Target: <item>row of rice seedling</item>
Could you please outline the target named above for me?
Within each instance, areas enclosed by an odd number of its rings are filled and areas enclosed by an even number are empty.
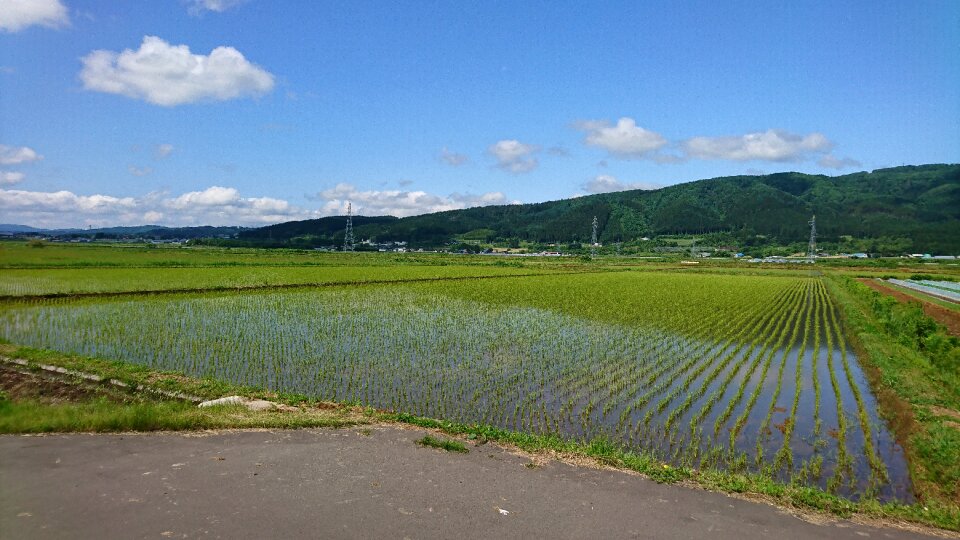
[[[740,369],[752,357],[760,357],[763,350],[756,347],[759,336],[774,336],[773,330],[782,322],[783,315],[788,313],[796,300],[800,284],[785,292],[778,302],[764,311],[763,318],[745,333],[745,337],[709,372],[705,374],[691,390],[677,396],[677,401],[665,405],[663,400],[658,406],[670,410],[663,425],[657,430],[653,448],[663,451],[674,460],[692,466],[709,461],[716,463],[720,456],[717,447],[711,443],[711,436],[704,439],[701,422],[713,405],[726,390],[733,377],[740,373]],[[679,420],[696,405],[700,405],[699,410],[690,414],[688,422],[689,432],[685,433],[671,425]],[[717,380],[725,367],[729,367],[723,380]],[[707,450],[707,456],[702,455],[702,450]],[[730,367],[730,362],[735,359],[735,363]]]
[[[696,391],[687,391],[684,401],[671,409],[670,413],[665,422],[665,426],[668,430],[676,418],[683,414],[697,399],[702,398],[709,386],[725,369],[732,361],[737,360],[728,373],[728,377],[718,390],[725,389],[730,380],[736,375],[740,368],[752,356],[748,353],[756,343],[756,336],[762,333],[769,333],[771,324],[776,316],[776,310],[772,313],[769,313],[762,325],[758,324],[744,330],[734,338],[737,344],[725,357],[714,366],[708,375],[702,379]]]
[[[62,269],[8,269],[0,273],[0,297],[19,297],[48,295],[99,294],[153,291],[226,289],[278,286],[376,282],[433,279],[527,275],[556,271],[548,269],[483,266],[459,266],[451,265],[433,266],[400,265],[392,267],[362,266],[295,266],[195,268],[84,268]]]
[[[834,348],[834,335],[830,326],[826,321],[829,308],[826,301],[825,291],[818,296],[823,304],[823,323],[828,352],[827,363],[836,410],[837,425],[831,434],[836,441],[836,463],[833,475],[829,478],[828,488],[834,491],[838,490],[843,482],[845,474],[848,478],[853,474],[852,460],[847,449],[847,427],[848,421],[844,407],[842,392],[836,372],[833,352]]]
[[[727,419],[730,413],[742,397],[746,384],[762,359],[764,352],[776,334],[773,330],[782,320],[783,316],[791,310],[781,308],[779,318],[775,320],[771,317],[761,331],[753,334],[747,349],[753,351],[751,355],[743,355],[740,365],[744,364],[752,356],[753,360],[745,373],[740,377],[743,381],[739,387],[737,392],[728,402],[728,407],[721,415],[722,420],[718,419],[715,423],[714,435],[717,431],[716,426]],[[739,366],[735,369],[731,369],[723,381],[710,395],[700,409],[689,421],[691,433],[701,424],[704,418],[726,392],[735,377],[740,373]],[[803,289],[799,286],[793,290],[798,293]],[[793,299],[798,296],[794,294]]]
[[[681,385],[674,387],[671,393],[662,398],[657,404],[655,413],[659,413],[667,408],[681,394],[685,397],[684,402],[672,408],[671,416],[667,416],[666,428],[669,429],[673,418],[685,411],[695,399],[701,397],[707,387],[733,359],[741,356],[745,358],[750,356],[741,354],[747,346],[748,341],[751,337],[767,328],[770,322],[783,313],[789,311],[790,302],[795,297],[795,291],[786,296],[784,302],[776,303],[772,306],[764,306],[760,316],[749,325],[741,325],[736,333],[729,338],[722,348],[705,363],[701,364],[686,377]],[[693,391],[689,391],[690,386],[709,368],[713,369],[700,381],[701,385]],[[655,411],[651,411],[646,414],[650,415]]]
[[[769,361],[782,342],[782,336],[775,346],[774,341],[784,334],[771,331],[763,333],[763,341],[754,355],[754,361],[738,386],[735,394],[727,401],[727,405],[718,416],[714,423],[713,436],[717,437],[725,423],[729,420],[735,409],[739,405],[752,378],[757,368],[763,365],[760,379],[764,377],[769,366]],[[773,323],[774,328],[782,326],[788,314],[796,311],[802,289],[798,286],[793,291],[790,298],[790,302],[776,312],[777,319]],[[751,406],[758,396],[762,387],[758,386],[751,395]],[[733,441],[739,430],[731,429],[731,448],[733,448]],[[742,428],[742,422],[737,421],[737,425]],[[748,412],[750,407],[746,407]],[[747,420],[744,415],[743,420]]]
[[[805,300],[809,307],[804,312],[802,336],[800,351],[797,357],[794,380],[794,394],[788,417],[784,421],[782,425],[783,441],[774,458],[774,468],[786,467],[789,471],[793,465],[792,438],[797,422],[797,413],[799,406],[803,382],[803,361],[807,354],[809,341],[813,330],[813,314],[816,308],[813,299],[814,289],[817,284],[812,283],[805,292]]]
[[[873,428],[860,385],[859,381],[855,380],[854,370],[848,358],[848,351],[829,295],[823,294],[828,308],[828,318],[830,326],[836,334],[839,342],[839,347],[844,374],[857,406],[857,416],[863,437],[864,447],[864,453],[871,469],[873,484],[881,484],[888,480],[887,468],[876,452],[872,433]]]
[[[690,366],[701,361],[705,352],[709,350],[717,350],[719,344],[716,340],[695,342],[674,342],[673,351],[668,350],[669,357],[661,353],[656,359],[656,363],[650,363],[647,369],[630,379],[630,391],[626,394],[631,397],[637,394],[640,390],[648,388],[655,382],[661,383],[626,407],[620,416],[623,422],[634,408],[640,408],[654,393],[667,387]],[[618,395],[616,400],[611,398],[617,391],[625,389],[628,385],[614,383],[615,377],[604,377],[599,379],[593,378],[586,395],[599,395],[598,401],[604,405],[603,417],[620,404],[625,395]],[[723,335],[744,325],[750,320],[763,315],[760,307],[723,321],[714,321],[707,319],[699,320],[699,326],[710,325],[718,335]],[[671,368],[678,368],[666,377],[662,374]],[[671,362],[670,359],[687,358],[686,362]],[[588,416],[593,407],[588,407],[581,415]],[[572,407],[576,400],[567,401],[567,407]],[[698,333],[697,324],[691,328],[692,333]],[[603,395],[606,390],[607,397]]]
[[[802,305],[802,297],[805,284],[801,282],[792,290],[787,302],[778,309],[771,312],[768,326],[764,328],[765,339],[759,345],[755,341],[751,346],[751,351],[744,355],[744,361],[751,356],[756,357],[753,366],[759,365],[773,338],[779,336],[777,344],[766,356],[766,361],[768,365],[774,353],[778,352],[784,339],[788,334],[792,318],[796,316]],[[714,462],[722,455],[720,448],[713,441],[716,435],[709,435],[705,440],[698,425],[690,423],[690,430],[691,444],[687,445],[685,456],[688,461],[692,462],[696,460],[702,445],[714,449],[706,458]],[[721,386],[718,386],[711,397],[715,400],[719,400],[721,394],[726,393],[733,376]],[[704,405],[703,416],[708,412],[712,405],[709,398]],[[751,379],[745,373],[741,386],[745,387]],[[743,414],[744,421],[753,404],[752,401]],[[733,396],[741,396],[744,390],[740,389]],[[757,398],[762,387],[758,384],[757,389]],[[722,412],[720,414],[729,416],[730,412]],[[735,436],[731,428],[731,440]],[[755,368],[751,369],[751,376]],[[718,431],[715,425],[714,432]],[[735,371],[730,375],[736,375]]]
[[[762,370],[752,392],[743,410],[730,429],[729,442],[729,451],[734,454],[736,447],[736,440],[745,426],[756,402],[763,393],[765,388],[762,383],[766,380],[768,371],[777,352],[781,350],[787,337],[787,333],[792,321],[799,309],[799,304],[793,304],[792,309],[785,311],[785,317],[778,325],[782,330],[776,334],[777,340],[773,347],[762,349],[767,351],[764,357]],[[744,386],[750,381],[746,379]],[[716,426],[715,432],[720,429]]]
[[[816,279],[620,272],[452,282],[439,282],[289,291],[175,295],[122,299],[55,300],[9,304],[0,311],[0,337],[21,344],[128,361],[196,375],[464,422],[481,422],[512,429],[585,438],[601,436],[627,447],[643,449],[679,463],[756,470],[853,494],[869,488],[880,494],[906,472],[895,456],[878,453],[875,434],[881,432],[868,394],[822,284]],[[813,420],[800,421],[807,366],[813,375]],[[835,437],[821,439],[822,409],[836,410],[826,426]],[[832,395],[821,396],[818,375],[829,372]],[[775,414],[786,413],[780,432],[770,429]],[[860,418],[860,432],[850,433],[848,415]],[[866,480],[858,464],[867,462],[874,478]]]
[[[769,406],[760,426],[758,435],[756,439],[756,448],[755,459],[758,467],[762,467],[764,460],[764,447],[772,433],[770,427],[773,414],[778,407],[778,401],[782,388],[784,371],[791,351],[791,347],[783,347],[775,387],[772,393]],[[788,336],[786,344],[792,344],[796,338],[805,312],[812,308],[809,302],[804,302],[799,310],[793,314],[789,337]],[[797,358],[798,365],[804,351],[801,350]]]

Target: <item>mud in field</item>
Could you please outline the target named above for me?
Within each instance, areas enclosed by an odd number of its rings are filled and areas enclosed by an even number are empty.
[[[890,296],[901,302],[907,303],[912,302],[921,304],[924,313],[946,327],[951,334],[960,338],[960,312],[952,310],[928,301],[924,301],[918,298],[904,293],[886,285],[881,283],[874,279],[865,278],[861,278],[857,280],[870,288],[879,292]]]
[[[0,363],[0,388],[11,401],[38,401],[44,404],[52,405],[85,401],[98,398],[104,398],[118,402],[126,401],[129,397],[96,386],[81,384],[51,376],[22,370]]]

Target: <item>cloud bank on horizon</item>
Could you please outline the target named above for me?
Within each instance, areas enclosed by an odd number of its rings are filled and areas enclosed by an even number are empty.
[[[960,8],[946,7],[935,13],[881,11],[863,20],[870,32],[852,35],[840,24],[832,42],[783,33],[775,13],[716,13],[692,18],[683,33],[706,58],[692,57],[682,50],[664,50],[660,57],[630,53],[677,35],[675,20],[693,16],[671,5],[598,7],[589,12],[557,10],[556,37],[512,32],[508,56],[498,34],[504,31],[480,8],[469,14],[454,9],[404,10],[301,5],[264,21],[262,0],[177,0],[178,10],[143,4],[126,6],[122,20],[114,5],[75,6],[70,0],[0,0],[0,108],[8,118],[0,139],[0,209],[4,221],[47,227],[151,223],[171,225],[258,225],[344,213],[348,201],[360,214],[405,216],[491,204],[509,204],[634,189],[654,189],[686,180],[784,170],[818,173],[959,159],[960,129],[948,120],[960,107],[948,98],[960,83],[960,60],[935,54],[960,34],[947,23],[960,21]],[[578,35],[564,20],[583,22],[585,28],[612,30],[632,11],[654,13],[648,33],[625,38],[617,47]],[[733,33],[747,23],[756,28],[739,42],[703,41],[694,27],[703,20]],[[815,12],[835,9],[824,4],[790,25],[812,34],[831,30]],[[510,8],[518,28],[539,16],[525,6]],[[905,90],[896,66],[908,67],[917,84]],[[783,38],[782,46],[742,48],[763,43],[768,33]],[[807,77],[819,81],[815,92],[794,83]],[[343,21],[364,22],[364,32],[349,31]],[[911,40],[918,29],[925,30],[929,42]],[[455,22],[466,27],[448,34],[442,30]],[[880,28],[898,31],[877,42]],[[468,64],[450,64],[456,57],[470,57]],[[893,159],[889,150],[910,147]],[[851,93],[869,85],[871,94]],[[839,45],[850,58],[833,54]]]
[[[118,197],[107,195],[81,195],[68,191],[38,192],[0,188],[0,215],[17,216],[39,228],[102,227],[115,225],[226,226],[260,226],[287,221],[313,219],[326,216],[345,215],[348,202],[352,204],[354,213],[372,216],[390,215],[400,217],[480,206],[520,203],[497,191],[480,194],[456,193],[442,196],[419,191],[387,190],[360,191],[353,185],[343,183],[309,197],[320,205],[313,209],[296,206],[285,200],[269,197],[243,197],[236,188],[215,186],[174,196],[166,192],[152,192],[140,197]],[[7,183],[0,174],[0,185]]]

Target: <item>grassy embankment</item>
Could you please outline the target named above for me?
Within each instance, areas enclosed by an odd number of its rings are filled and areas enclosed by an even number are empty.
[[[881,411],[895,432],[907,455],[915,492],[923,505],[957,515],[960,511],[960,340],[947,334],[945,330],[924,314],[917,304],[902,304],[890,297],[877,292],[850,277],[833,275],[826,282],[842,310],[846,325],[877,395]]]
[[[20,389],[0,391],[0,433],[94,432],[258,428],[340,427],[371,422],[371,413],[358,408],[328,403],[309,403],[301,396],[268,392],[209,379],[194,379],[176,373],[155,371],[128,363],[64,355],[52,352],[0,344],[0,356],[27,360],[29,366],[3,365],[7,382],[16,385],[9,375],[20,378],[18,371],[46,376],[39,365],[53,366],[98,377],[102,381],[92,382],[68,375],[55,377],[54,386],[72,385],[81,389],[65,399],[59,399],[56,387],[35,392],[40,395],[17,396]],[[242,406],[230,405],[199,409],[194,402],[184,399],[170,399],[151,391],[134,391],[138,386],[153,390],[182,394],[202,399],[212,399],[234,394],[278,402],[294,407],[280,415],[270,411],[251,411]],[[108,381],[120,382],[122,387]]]

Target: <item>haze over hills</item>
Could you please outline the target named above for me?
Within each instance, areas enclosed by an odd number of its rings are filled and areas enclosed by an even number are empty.
[[[759,176],[740,176],[716,178],[675,185],[655,190],[635,190],[593,195],[542,203],[470,208],[402,218],[354,216],[355,238],[382,241],[404,241],[424,245],[438,245],[465,236],[486,241],[516,239],[521,241],[563,243],[589,241],[593,216],[599,220],[599,240],[629,242],[644,237],[668,234],[727,233],[743,244],[760,238],[766,243],[781,245],[806,241],[809,233],[808,219],[816,213],[819,236],[825,241],[837,241],[842,236],[864,239],[879,239],[899,245],[903,251],[960,252],[960,164],[905,166],[833,177],[788,172]],[[239,239],[276,244],[336,244],[343,241],[344,216],[283,223],[240,232]]]

